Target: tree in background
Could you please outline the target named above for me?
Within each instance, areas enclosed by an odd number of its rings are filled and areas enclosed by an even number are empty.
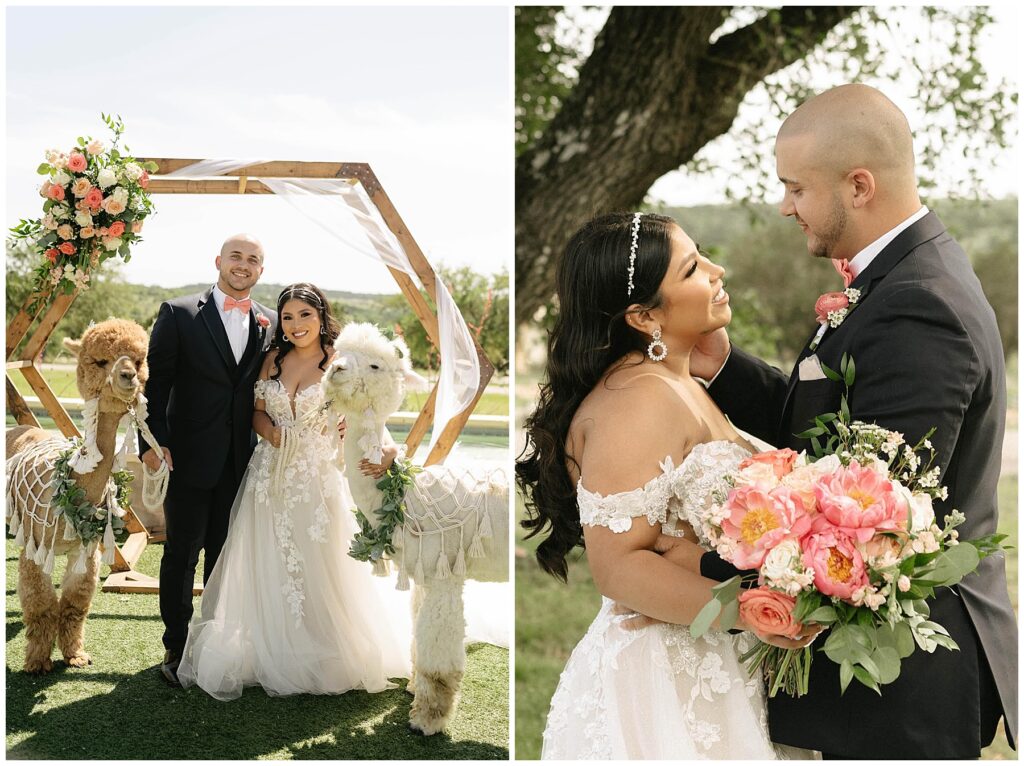
[[[517,160],[516,165],[516,323],[527,321],[551,301],[555,261],[573,230],[598,211],[637,209],[655,180],[683,165],[694,172],[708,169],[698,153],[711,141],[733,130],[742,101],[756,95],[766,101],[762,122],[741,126],[735,160],[749,173],[738,173],[729,190],[736,198],[763,199],[770,185],[761,160],[770,154],[772,124],[810,95],[810,82],[819,89],[844,82],[916,78],[928,127],[917,132],[923,188],[931,186],[942,151],[961,151],[970,158],[985,157],[991,146],[1005,146],[1017,98],[1004,83],[990,83],[978,57],[979,39],[993,19],[985,7],[922,8],[913,29],[899,29],[889,22],[893,9],[850,6],[785,7],[777,9],[723,6],[693,7],[614,7],[594,41],[593,52],[586,59],[570,45],[559,43],[557,8],[516,7]],[[966,185],[976,189],[983,162],[974,162]],[[894,62],[888,55],[891,49],[901,57]]]

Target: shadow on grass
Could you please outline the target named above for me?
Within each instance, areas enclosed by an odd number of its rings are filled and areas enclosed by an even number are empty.
[[[407,727],[411,696],[401,688],[376,694],[354,691],[338,696],[302,695],[270,699],[260,688],[247,689],[241,698],[227,703],[215,701],[199,689],[173,689],[160,682],[156,666],[134,675],[75,671],[57,662],[52,673],[40,677],[7,671],[7,759],[253,759],[262,758],[343,759],[508,759],[508,750],[486,743],[454,740],[443,734],[428,738],[413,734]],[[113,685],[107,693],[97,690],[86,698],[54,706],[60,684],[70,681]],[[36,709],[49,703],[47,711]]]

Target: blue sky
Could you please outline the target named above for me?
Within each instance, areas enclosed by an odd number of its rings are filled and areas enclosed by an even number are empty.
[[[120,113],[127,125],[125,141],[138,156],[214,158],[224,157],[369,162],[418,243],[434,264],[469,265],[491,274],[510,262],[512,249],[512,121],[508,9],[500,7],[302,7],[10,7],[6,9],[7,220],[39,214],[36,168],[48,147],[69,148],[79,134],[107,137],[99,112]],[[284,202],[270,198],[184,195],[157,195],[158,214],[146,223],[145,239],[122,272],[130,281],[172,286],[214,278],[213,258],[226,235],[249,230],[263,240],[267,250],[266,282],[314,281],[326,288],[394,292],[394,282],[383,267],[349,253],[308,226]]]

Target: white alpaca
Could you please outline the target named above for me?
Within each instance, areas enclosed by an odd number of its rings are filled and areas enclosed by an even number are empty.
[[[389,558],[399,570],[399,588],[407,587],[410,577],[417,586],[413,595],[414,672],[408,688],[415,694],[409,725],[427,735],[442,731],[453,713],[465,663],[464,646],[463,588],[465,579],[493,582],[508,581],[508,481],[503,471],[470,471],[432,465],[416,475],[406,494],[405,523],[396,528],[391,540],[396,552]],[[406,385],[423,386],[426,382],[412,370],[407,346],[400,338],[389,342],[373,324],[347,324],[335,344],[335,355],[323,378],[323,391],[335,410],[345,415],[348,428],[343,450],[348,479],[355,503],[375,528],[383,495],[373,479],[364,476],[355,468],[363,457],[380,463],[382,446],[390,439],[384,426],[389,415],[397,410],[404,398]],[[387,573],[387,562],[374,564],[377,574]]]

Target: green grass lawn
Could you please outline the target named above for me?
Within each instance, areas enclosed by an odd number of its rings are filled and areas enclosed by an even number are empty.
[[[599,608],[601,598],[593,586],[584,555],[577,550],[570,555],[569,584],[565,585],[546,574],[537,565],[533,556],[536,540],[523,540],[521,530],[517,530],[517,545],[528,554],[516,559],[516,666],[515,673],[516,727],[515,738],[517,759],[538,759],[540,754],[542,733],[550,701],[562,669],[572,649],[583,635]],[[1000,531],[1009,535],[1008,544],[1018,546],[1017,491],[1017,476],[1006,476],[999,482]],[[996,739],[982,754],[982,759],[1016,759],[1017,754],[1009,747],[1001,727]],[[1014,608],[1018,609],[1018,552],[1015,548],[1007,554],[1007,573],[1010,595]],[[522,506],[519,500],[517,517],[522,518]]]
[[[337,696],[302,695],[271,699],[260,688],[247,689],[241,698],[227,703],[215,701],[199,689],[171,689],[159,678],[157,668],[163,652],[156,595],[97,594],[86,627],[86,647],[95,663],[87,669],[70,669],[58,660],[52,673],[37,678],[21,672],[25,645],[24,626],[16,592],[18,550],[11,540],[7,539],[6,750],[7,759],[167,759],[280,759],[359,760],[508,759],[508,650],[482,644],[470,645],[459,709],[447,732],[427,738],[413,734],[406,726],[412,697],[401,688],[376,694],[356,691]],[[137,568],[150,575],[157,574],[162,545],[149,545]],[[54,577],[58,583],[63,573],[64,562],[59,558]]]

